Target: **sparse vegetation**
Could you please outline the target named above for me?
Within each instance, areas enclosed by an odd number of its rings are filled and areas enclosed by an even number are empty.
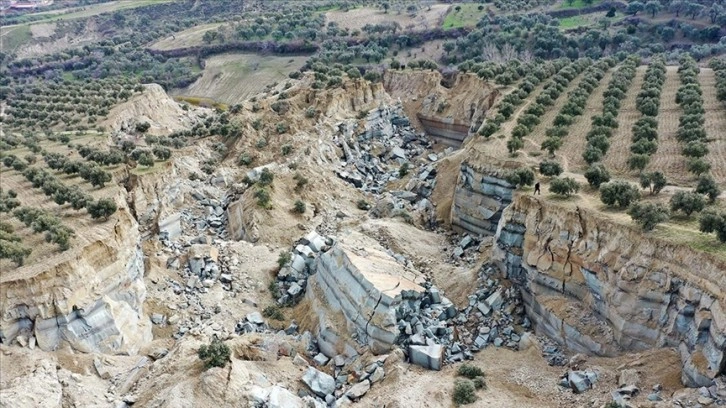
[[[204,363],[205,368],[220,367],[224,367],[230,359],[230,351],[229,347],[216,337],[215,337],[209,345],[202,345],[198,351],[198,356]]]
[[[579,184],[573,178],[567,177],[562,178],[554,178],[550,183],[550,192],[567,197],[571,196],[579,191]]]
[[[642,226],[644,231],[650,231],[654,229],[657,224],[667,221],[670,215],[669,210],[661,204],[651,203],[638,203],[633,204],[628,210],[628,213],[635,222]]]

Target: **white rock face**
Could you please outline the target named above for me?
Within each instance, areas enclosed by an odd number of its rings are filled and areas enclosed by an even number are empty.
[[[135,222],[125,210],[119,210],[115,216],[117,221],[111,220],[104,224],[101,231],[94,231],[85,236],[87,241],[61,255],[53,265],[39,264],[19,269],[13,274],[5,275],[0,283],[1,312],[0,323],[0,339],[5,343],[10,343],[19,335],[26,338],[35,337],[39,348],[45,351],[57,350],[64,342],[76,350],[84,352],[119,353],[136,354],[141,346],[151,340],[151,325],[141,309],[147,292],[143,280],[144,269],[139,237]]]
[[[389,352],[398,335],[396,323],[395,309],[402,299],[402,294],[407,291],[422,292],[423,288],[417,284],[420,279],[417,273],[398,264],[393,257],[382,251],[372,247],[360,250],[339,242],[316,260],[315,268],[316,272],[309,278],[306,296],[313,304],[319,322],[318,339],[321,350],[325,355],[331,358],[340,353],[336,348],[344,343],[348,355],[355,355],[355,341],[344,340],[354,337],[361,343],[370,346],[372,352],[379,354]],[[346,322],[340,322],[338,317],[342,311]]]
[[[62,388],[58,378],[55,363],[49,360],[39,361],[37,366],[27,375],[13,379],[7,387],[0,391],[0,408],[26,408],[37,407],[60,408],[63,394]]]

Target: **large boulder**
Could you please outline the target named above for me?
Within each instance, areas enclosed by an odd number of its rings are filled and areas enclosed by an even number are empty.
[[[312,367],[308,367],[307,371],[303,374],[302,380],[312,392],[322,398],[333,393],[335,390],[335,381],[333,377]]]

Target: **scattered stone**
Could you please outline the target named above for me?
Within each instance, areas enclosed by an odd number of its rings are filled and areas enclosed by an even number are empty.
[[[626,369],[621,371],[618,377],[618,387],[635,386],[639,384],[640,380],[640,376],[637,370],[633,369]]]
[[[345,394],[349,399],[353,400],[357,400],[367,393],[370,389],[371,382],[367,380],[363,380],[349,389]]]
[[[169,350],[165,348],[156,348],[149,352],[148,356],[152,358],[154,360],[158,360],[164,357],[168,354]]]
[[[444,350],[442,346],[438,344],[432,344],[427,346],[417,345],[413,345],[409,346],[409,356],[412,363],[428,369],[436,370],[440,370],[442,367],[443,356]]]
[[[260,312],[253,312],[248,314],[247,313],[246,320],[249,322],[253,324],[260,325],[264,324],[265,322]]]
[[[294,358],[293,359],[293,364],[297,366],[305,367],[309,366],[309,364],[300,354],[296,354]]]
[[[328,363],[329,359],[329,358],[324,355],[323,353],[318,353],[313,359],[316,365],[320,366],[324,366]]]
[[[373,372],[370,376],[369,379],[371,383],[376,383],[380,381],[384,378],[385,374],[384,368],[379,366]]]
[[[332,394],[335,390],[335,380],[331,376],[312,367],[308,367],[301,380],[309,387],[309,389],[320,397],[324,398],[328,395]]]
[[[105,365],[98,357],[94,357],[93,363],[96,370],[96,371],[101,379],[107,380],[111,378],[111,375],[108,369]]]
[[[160,325],[164,323],[164,316],[160,314],[156,313],[154,313],[153,315],[152,313],[151,319],[152,323],[156,325]]]

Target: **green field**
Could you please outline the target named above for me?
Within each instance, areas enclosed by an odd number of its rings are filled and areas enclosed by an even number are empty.
[[[8,53],[14,52],[19,46],[32,39],[32,34],[28,25],[21,25],[10,28],[4,26],[0,38],[0,48],[3,52]]]
[[[561,10],[562,9],[570,9],[575,8],[575,9],[587,7],[598,4],[601,0],[593,0],[589,2],[591,4],[589,4],[584,0],[564,0],[560,5]]]
[[[582,26],[588,25],[592,22],[590,20],[582,16],[574,16],[560,19],[560,28],[568,29],[577,27]]]
[[[477,3],[467,3],[463,4],[458,4],[451,7],[443,23],[443,28],[447,29],[452,28],[471,27],[475,26],[486,13],[486,7]],[[460,11],[455,9],[460,6]],[[480,5],[483,9],[479,9]]]

